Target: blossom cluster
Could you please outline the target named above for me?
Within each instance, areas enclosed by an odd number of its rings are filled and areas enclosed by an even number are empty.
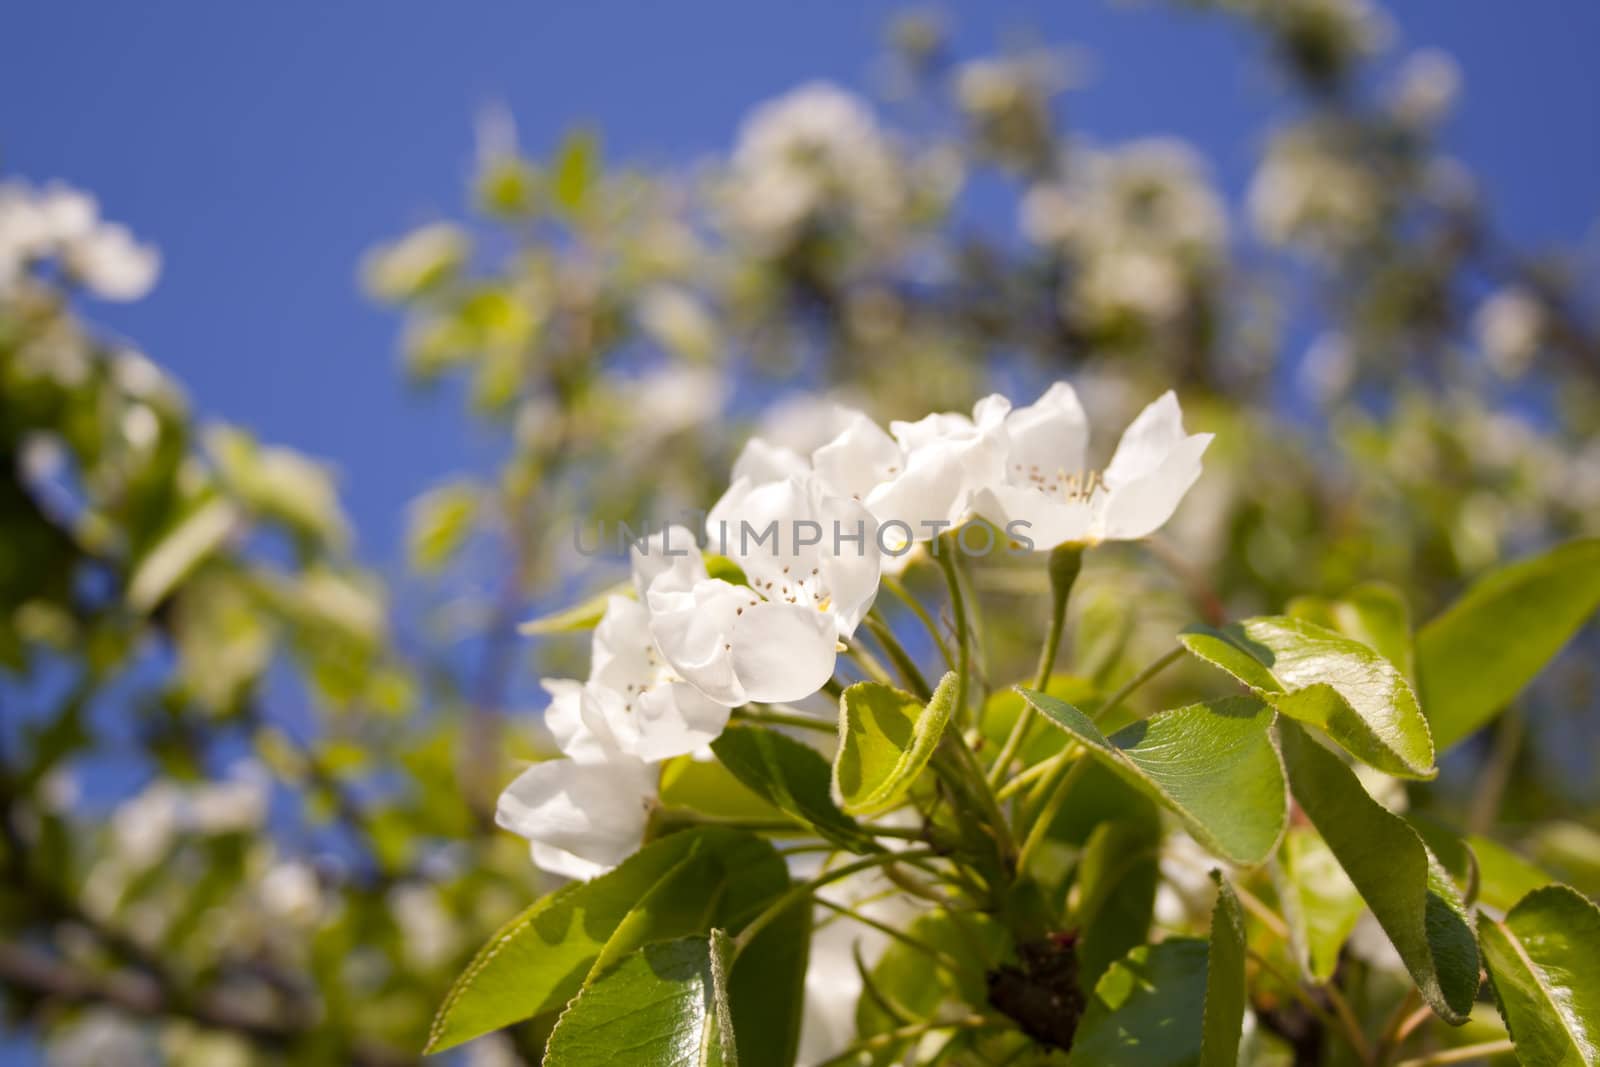
[[[94,295],[107,300],[128,301],[141,299],[153,286],[160,270],[160,255],[154,247],[137,242],[125,226],[100,219],[98,203],[93,196],[55,181],[37,189],[19,182],[0,183],[0,296],[8,292],[38,266],[54,262],[68,279],[82,285]]]
[[[970,416],[941,412],[884,429],[862,413],[838,408],[831,417],[833,436],[808,455],[760,437],[750,440],[734,464],[731,485],[707,514],[705,534],[726,550],[743,580],[711,575],[689,528],[670,526],[632,548],[632,596],[612,595],[593,636],[589,679],[545,679],[552,700],[544,720],[565,757],[529,767],[500,798],[498,821],[531,840],[534,863],[555,873],[582,879],[609,869],[637,848],[655,798],[658,762],[698,752],[721,733],[733,709],[748,703],[783,704],[810,698],[832,679],[837,657],[872,607],[883,574],[903,567],[920,545],[976,519],[1025,535],[1035,549],[1145,537],[1165,523],[1198,477],[1210,434],[1186,434],[1177,397],[1169,391],[1147,406],[1128,427],[1106,467],[1092,470],[1088,462],[1088,420],[1072,386],[1055,383],[1034,404],[1016,409],[1000,394],[980,400]],[[859,538],[781,536],[755,543],[725,533],[730,528],[855,529]]]

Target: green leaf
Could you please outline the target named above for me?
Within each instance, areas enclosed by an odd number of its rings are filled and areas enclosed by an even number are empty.
[[[1379,770],[1402,777],[1429,778],[1435,774],[1432,739],[1413,690],[1395,665],[1361,642],[1295,617],[1258,617],[1221,629],[1194,626],[1179,638],[1191,653],[1227,672],[1275,706],[1282,714],[1320,727],[1355,756]]]
[[[1415,679],[1415,656],[1410,608],[1402,593],[1386,583],[1371,582],[1358,585],[1336,599],[1308,597],[1298,598],[1289,605],[1289,614],[1302,618],[1360,641],[1393,663],[1409,679]]]
[[[1527,894],[1501,921],[1485,920],[1479,932],[1490,979],[1520,1062],[1548,1067],[1592,1067],[1600,1058],[1600,909],[1576,891],[1564,885],[1551,885]]]
[[[833,781],[843,799],[843,810],[851,815],[876,814],[896,806],[930,759],[952,712],[957,685],[956,672],[946,674],[925,706],[915,697],[880,683],[862,682],[846,688],[840,698],[840,741],[833,769]]]
[[[806,976],[813,930],[814,905],[808,897],[796,900],[763,928],[736,958],[729,983],[729,996],[740,1061],[744,1067],[792,1067],[801,1038]]]
[[[641,896],[682,862],[696,841],[692,833],[682,833],[648,845],[613,870],[590,881],[572,883],[543,898],[508,923],[481,949],[449,991],[434,1021],[425,1052],[439,1052],[496,1029],[562,1006],[576,993],[611,936]]]
[[[1281,744],[1294,796],[1367,904],[1399,954],[1425,1000],[1444,1020],[1458,1025],[1466,1020],[1478,988],[1479,962],[1472,927],[1455,886],[1412,827],[1371,799],[1352,770],[1335,754],[1322,746],[1296,724],[1280,719]]]
[[[1098,982],[1077,1031],[1067,1063],[1068,1067],[1193,1067],[1201,1062],[1208,975],[1208,943],[1192,938],[1172,938],[1155,945],[1139,946],[1111,967]]]
[[[789,886],[787,867],[768,842],[742,831],[712,827],[683,831],[649,844],[611,871],[587,882],[572,883],[538,901],[495,935],[456,981],[435,1019],[426,1051],[438,1052],[495,1029],[562,1007],[584,984],[587,976],[649,943],[704,931],[714,925],[736,929]],[[751,943],[747,958],[772,931],[768,928]]]
[[[1481,903],[1502,912],[1507,911],[1530,892],[1554,881],[1551,875],[1509,848],[1485,836],[1475,834],[1467,837],[1467,843],[1478,860],[1480,881],[1479,898]]]
[[[408,557],[413,568],[423,574],[436,573],[451,561],[471,534],[480,499],[480,493],[476,487],[466,482],[437,487],[415,500],[409,510],[407,535]]]
[[[600,144],[598,135],[592,131],[579,129],[568,134],[561,145],[553,169],[552,190],[554,202],[569,214],[577,214],[586,204],[600,176]]]
[[[517,628],[520,634],[531,636],[540,636],[581,631],[594,629],[603,616],[609,601],[614,596],[636,597],[636,591],[631,581],[625,581],[612,586],[573,606],[526,621]]]
[[[1200,1067],[1237,1067],[1247,998],[1245,982],[1246,936],[1243,915],[1236,895],[1220,871],[1213,871],[1212,876],[1219,888],[1219,896],[1214,910],[1208,952],[1201,1049],[1199,1059]]]
[[[562,1015],[551,1035],[544,1060],[546,1067],[589,1067],[622,1062],[639,1067],[737,1067],[732,1013],[728,1001],[727,978],[731,962],[731,942],[721,930],[713,930],[710,934],[648,945],[596,978]]]
[[[1570,542],[1537,557],[1519,561],[1492,571],[1445,611],[1424,626],[1418,636],[1417,653],[1420,690],[1438,748],[1442,752],[1483,726],[1531,681],[1600,606],[1600,538]]]
[[[1046,718],[1086,746],[1087,751],[1132,784],[1178,814],[1203,847],[1234,864],[1253,865],[1264,861],[1275,847],[1287,822],[1287,796],[1282,765],[1269,734],[1273,711],[1255,697],[1234,697],[1160,713],[1105,737],[1086,715],[1060,700],[1023,688],[1022,693]]]
[[[154,609],[208,557],[218,550],[239,527],[240,517],[234,505],[225,499],[212,496],[197,503],[143,554],[134,566],[128,584],[126,598],[131,610],[143,614]]]
[[[1329,847],[1311,826],[1292,826],[1286,834],[1280,854],[1280,895],[1291,932],[1291,940],[1303,970],[1316,981],[1323,984],[1332,978],[1343,946],[1367,907]]]
[[[858,853],[877,850],[875,844],[853,819],[841,812],[830,794],[830,766],[823,756],[805,744],[769,729],[734,725],[727,728],[710,746],[722,765],[744,785],[779,810],[813,827],[824,838],[848,850]]]
[[[1138,821],[1114,820],[1101,823],[1089,838],[1077,869],[1078,898],[1072,923],[1083,932],[1076,946],[1080,983],[1090,989],[1108,967],[1147,939],[1159,880],[1159,827]]]

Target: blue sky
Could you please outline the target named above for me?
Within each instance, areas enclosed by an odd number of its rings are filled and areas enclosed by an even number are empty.
[[[368,245],[416,223],[459,212],[472,156],[472,118],[484,104],[503,100],[515,113],[526,145],[542,151],[576,120],[602,128],[609,157],[672,163],[726,148],[748,105],[815,76],[869,89],[884,22],[899,5],[873,2],[625,4],[396,3],[122,4],[59,0],[11,7],[0,52],[0,162],[9,173],[67,180],[99,192],[109,214],[162,246],[167,266],[156,292],[140,305],[95,307],[98,321],[133,338],[186,383],[198,407],[335,462],[368,559],[382,564],[396,548],[405,500],[479,454],[449,400],[410,395],[396,370],[396,317],[365,302],[354,282],[357,260]],[[1446,142],[1478,172],[1510,235],[1524,240],[1577,242],[1600,212],[1600,68],[1584,53],[1600,35],[1600,4],[1536,0],[1515,6],[1468,0],[1411,4],[1398,20],[1402,44],[1443,46],[1463,62],[1467,91]],[[1172,132],[1197,141],[1234,197],[1253,157],[1273,78],[1233,22],[1146,6],[1058,2],[975,5],[950,17],[961,53],[990,50],[1021,29],[1089,49],[1096,77],[1066,104],[1071,123],[1105,140]]]

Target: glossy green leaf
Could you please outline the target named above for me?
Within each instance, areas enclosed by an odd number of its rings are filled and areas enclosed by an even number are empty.
[[[815,828],[820,835],[850,851],[863,852],[876,848],[869,836],[835,804],[830,791],[830,766],[824,757],[811,747],[770,729],[736,725],[728,727],[710,746],[722,765],[744,785],[779,810]]]
[[[1353,754],[1375,768],[1397,776],[1427,778],[1435,775],[1432,739],[1413,690],[1396,666],[1364,643],[1290,615],[1253,618],[1221,629],[1196,626],[1179,638],[1192,654],[1226,671],[1274,705],[1282,714],[1320,727]]]
[[[1091,835],[1079,861],[1076,878],[1078,896],[1071,922],[1082,932],[1076,947],[1081,985],[1090,989],[1110,965],[1147,940],[1159,879],[1159,827],[1136,821],[1113,820],[1101,823]]]
[[[1337,598],[1301,597],[1290,603],[1289,613],[1362,642],[1389,660],[1409,679],[1415,679],[1415,656],[1410,607],[1400,591],[1385,583],[1369,582],[1357,586]]]
[[[670,835],[648,845],[613,870],[587,882],[574,882],[538,901],[495,935],[456,981],[435,1018],[426,1049],[431,1052],[444,1050],[487,1032],[564,1006],[593,972],[648,943],[704,931],[713,925],[737,927],[789,886],[787,868],[770,844],[750,834],[724,828],[701,828]],[[770,928],[753,942],[747,955],[771,932]]]
[[[544,1060],[545,1067],[594,1067],[625,1062],[632,1067],[734,1067],[738,1064],[727,984],[733,946],[723,931],[714,930],[709,934],[647,945],[595,979],[562,1015],[551,1034]]]
[[[846,688],[840,698],[840,738],[833,769],[833,782],[843,800],[843,811],[854,815],[879,813],[898,805],[932,756],[952,712],[957,685],[957,674],[947,672],[926,705],[911,695],[878,683],[862,682]]]
[[[1600,605],[1600,538],[1570,542],[1537,557],[1513,563],[1490,573],[1420,631],[1416,645],[1422,705],[1428,714],[1439,751],[1444,751],[1485,724],[1536,676]]]
[[[1237,1067],[1247,998],[1245,967],[1247,942],[1243,913],[1232,887],[1218,870],[1211,874],[1218,886],[1219,893],[1212,919],[1212,927],[1208,948],[1201,1049],[1199,1060],[1200,1067]]]
[[[576,993],[612,934],[642,895],[681,863],[696,841],[693,834],[685,833],[668,837],[643,848],[612,871],[587,882],[573,882],[536,902],[501,929],[479,952],[450,989],[434,1020],[425,1052],[441,1051],[501,1027],[562,1006]]]
[[[729,997],[740,1062],[745,1067],[791,1067],[801,1040],[806,976],[813,933],[813,905],[809,898],[798,899],[763,928],[738,957],[733,966],[729,983]]]
[[[1283,752],[1294,796],[1369,907],[1404,962],[1425,1001],[1445,1020],[1458,1025],[1466,1019],[1478,989],[1479,962],[1472,925],[1450,876],[1433,857],[1413,828],[1370,798],[1353,771],[1337,755],[1322,746],[1294,722],[1282,720],[1279,727]]]
[[[1066,1062],[1069,1067],[1196,1067],[1201,1061],[1207,988],[1208,943],[1190,938],[1172,938],[1155,945],[1141,945],[1111,967],[1095,986]]]
[[[1568,886],[1552,885],[1527,894],[1501,921],[1485,919],[1479,932],[1491,984],[1521,1062],[1551,1067],[1589,1067],[1600,1062],[1600,908]]]
[[[1311,826],[1292,826],[1286,834],[1280,854],[1279,891],[1295,951],[1305,973],[1319,983],[1328,981],[1334,974],[1341,948],[1352,933],[1366,907],[1360,895],[1325,842]]]
[[[1105,737],[1085,714],[1059,700],[1023,688],[1023,694],[1048,720],[1085,745],[1088,751],[1130,783],[1176,813],[1205,848],[1235,864],[1252,865],[1262,862],[1274,849],[1287,822],[1287,796],[1282,765],[1269,733],[1273,711],[1255,697],[1234,697],[1163,712]]]

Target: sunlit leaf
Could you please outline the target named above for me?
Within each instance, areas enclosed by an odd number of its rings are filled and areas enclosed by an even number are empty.
[[[1301,597],[1290,603],[1289,613],[1360,641],[1388,659],[1410,679],[1415,679],[1415,656],[1410,607],[1398,589],[1384,583],[1368,582],[1357,586],[1336,598]]]
[[[1478,987],[1479,962],[1472,926],[1452,879],[1431,854],[1413,828],[1372,799],[1349,767],[1292,721],[1283,720],[1279,726],[1284,756],[1294,796],[1367,904],[1400,955],[1425,1001],[1446,1021],[1459,1024],[1467,1018]]]
[[[1423,704],[1433,728],[1435,742],[1441,753],[1485,724],[1529,683],[1600,606],[1600,538],[1567,543],[1544,554],[1504,566],[1478,581],[1466,594],[1421,629],[1417,641],[1417,667]]]
[[[624,581],[603,590],[578,604],[523,622],[518,628],[519,632],[528,636],[537,636],[593,630],[599,623],[612,596],[636,597],[636,591],[631,581]]]
[[[898,805],[932,755],[952,712],[958,675],[947,673],[926,705],[910,695],[878,683],[862,682],[846,688],[840,699],[840,741],[832,778],[843,800],[843,811],[852,814],[874,814]]]
[[[1600,1061],[1600,911],[1592,902],[1567,886],[1553,885],[1530,892],[1500,921],[1485,919],[1478,932],[1494,992],[1521,1063],[1553,1067],[1588,1067]]]
[[[1089,754],[1180,816],[1203,847],[1235,864],[1252,865],[1262,862],[1274,849],[1287,822],[1287,796],[1282,765],[1269,734],[1273,711],[1256,697],[1235,697],[1163,712],[1105,737],[1085,714],[1057,699],[1024,689],[1022,694],[1054,724],[1085,745]]]
[[[640,1067],[732,1067],[738,1063],[727,984],[731,960],[731,942],[721,930],[714,930],[708,935],[650,944],[600,976],[581,994],[561,1017],[551,1035],[543,1062],[549,1067],[586,1067],[623,1062]]]
[[[1071,1067],[1194,1067],[1201,1062],[1207,982],[1208,945],[1203,941],[1187,938],[1172,938],[1155,945],[1141,945],[1115,964],[1099,980],[1082,1019],[1066,1063]]]
[[[201,562],[220,548],[238,527],[240,519],[237,508],[224,498],[212,497],[200,502],[190,510],[144,553],[135,565],[129,579],[126,596],[129,607],[136,612],[148,612],[162,602]]]
[[[1199,1061],[1200,1067],[1237,1067],[1247,998],[1245,966],[1246,956],[1246,934],[1242,910],[1233,889],[1219,870],[1211,873],[1220,890],[1213,914],[1207,957],[1202,1039]]]
[[[1354,755],[1375,768],[1400,777],[1427,778],[1435,775],[1433,746],[1428,727],[1411,686],[1393,663],[1360,641],[1288,615],[1253,618],[1224,628],[1193,627],[1179,638],[1192,654],[1230,673],[1287,716],[1318,726]]]
[[[410,509],[407,536],[408,556],[412,567],[422,573],[435,573],[451,561],[465,543],[471,533],[480,498],[479,489],[469,484],[453,484],[435,488],[414,501]]]
[[[1301,825],[1289,828],[1280,853],[1280,896],[1296,953],[1307,974],[1320,983],[1332,978],[1341,950],[1365,910],[1365,903],[1331,851],[1313,827]]]

